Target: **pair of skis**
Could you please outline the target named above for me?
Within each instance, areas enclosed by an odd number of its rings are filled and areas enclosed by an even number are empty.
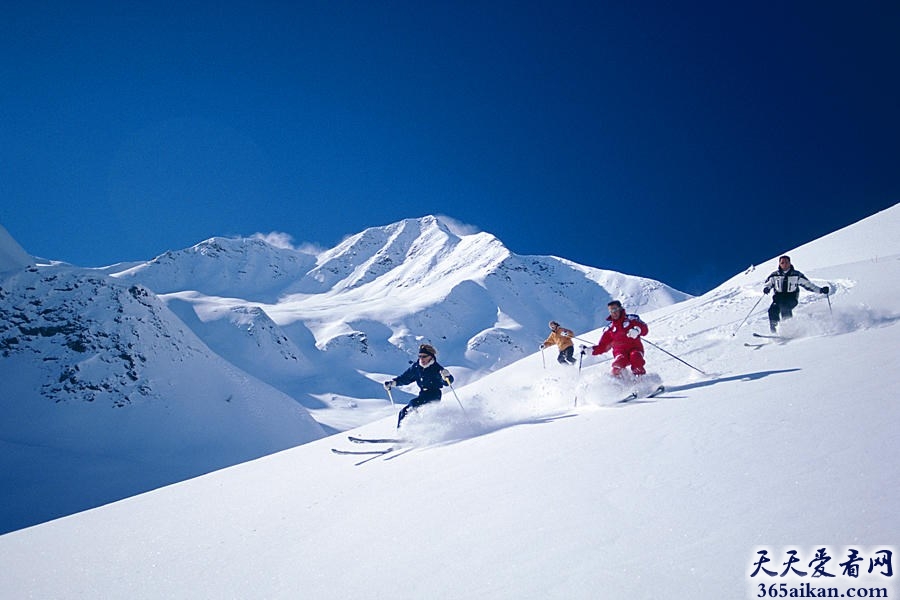
[[[347,450],[332,448],[331,451],[336,454],[341,455],[368,456],[368,458],[355,464],[359,465],[368,461],[387,454],[397,449],[397,445],[405,442],[395,438],[364,438],[348,436],[349,441],[359,444],[393,444],[386,448],[370,450]]]
[[[617,404],[623,404],[639,398],[640,396],[637,391],[632,391],[629,395],[622,399],[617,402]],[[645,398],[653,398],[665,392],[665,388],[663,385],[659,385],[658,387],[648,394],[642,397]]]
[[[753,332],[753,337],[759,338],[765,340],[786,341],[789,339],[785,337],[777,335],[767,335]],[[759,348],[767,344],[763,343],[757,344],[744,343],[745,346],[755,348]]]

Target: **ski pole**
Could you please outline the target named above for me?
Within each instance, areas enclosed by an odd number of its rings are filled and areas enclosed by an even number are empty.
[[[576,392],[574,400],[574,406],[577,407],[577,402],[578,398],[577,391],[578,382],[580,381],[580,375],[582,367],[583,357],[585,353],[587,346],[582,345],[580,349],[579,357],[578,370],[576,380]]]
[[[754,305],[751,309],[747,315],[741,322],[732,334],[732,337],[736,335],[737,331],[741,328],[756,308],[761,301],[765,296],[761,296]]]
[[[392,407],[395,406],[391,391],[389,388],[386,388],[386,391],[392,406]]]
[[[544,346],[541,346],[542,365],[545,370],[546,368],[546,364],[544,352],[545,349]]]
[[[572,340],[573,339],[580,341],[589,345],[592,347],[594,345],[593,342],[574,336],[572,336]]]
[[[708,374],[688,363],[682,359],[669,352],[643,337],[643,340],[652,346],[681,362],[691,368],[699,372],[705,376],[708,376]]]
[[[460,407],[462,411],[464,416],[471,426],[472,424],[452,384],[449,380],[450,379],[445,377],[444,380],[450,388]]]

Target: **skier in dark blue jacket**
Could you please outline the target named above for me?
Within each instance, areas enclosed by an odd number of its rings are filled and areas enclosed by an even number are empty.
[[[430,402],[440,401],[442,394],[441,389],[444,385],[453,383],[454,379],[448,370],[442,367],[437,361],[435,348],[429,344],[422,344],[419,348],[417,361],[410,366],[404,373],[384,383],[385,390],[389,390],[395,386],[401,386],[416,382],[420,389],[419,395],[411,400],[399,413],[397,427],[399,427],[409,411]]]

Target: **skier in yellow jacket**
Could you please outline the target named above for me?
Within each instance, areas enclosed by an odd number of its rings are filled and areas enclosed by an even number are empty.
[[[547,347],[555,345],[559,348],[558,363],[566,365],[574,365],[576,361],[574,357],[574,345],[572,339],[574,333],[572,330],[562,327],[555,321],[550,321],[549,325],[551,332],[547,339],[541,344],[540,349],[542,350]]]

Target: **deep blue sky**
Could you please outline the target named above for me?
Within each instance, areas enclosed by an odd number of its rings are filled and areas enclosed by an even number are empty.
[[[0,221],[30,253],[87,267],[147,258],[213,237],[279,231],[326,248],[367,227],[430,214],[445,214],[492,233],[518,254],[554,254],[588,265],[651,277],[693,294],[705,291],[748,266],[900,202],[900,5],[897,1],[736,3],[724,2],[415,2],[326,0],[311,2],[22,2],[6,5],[0,31]]]

